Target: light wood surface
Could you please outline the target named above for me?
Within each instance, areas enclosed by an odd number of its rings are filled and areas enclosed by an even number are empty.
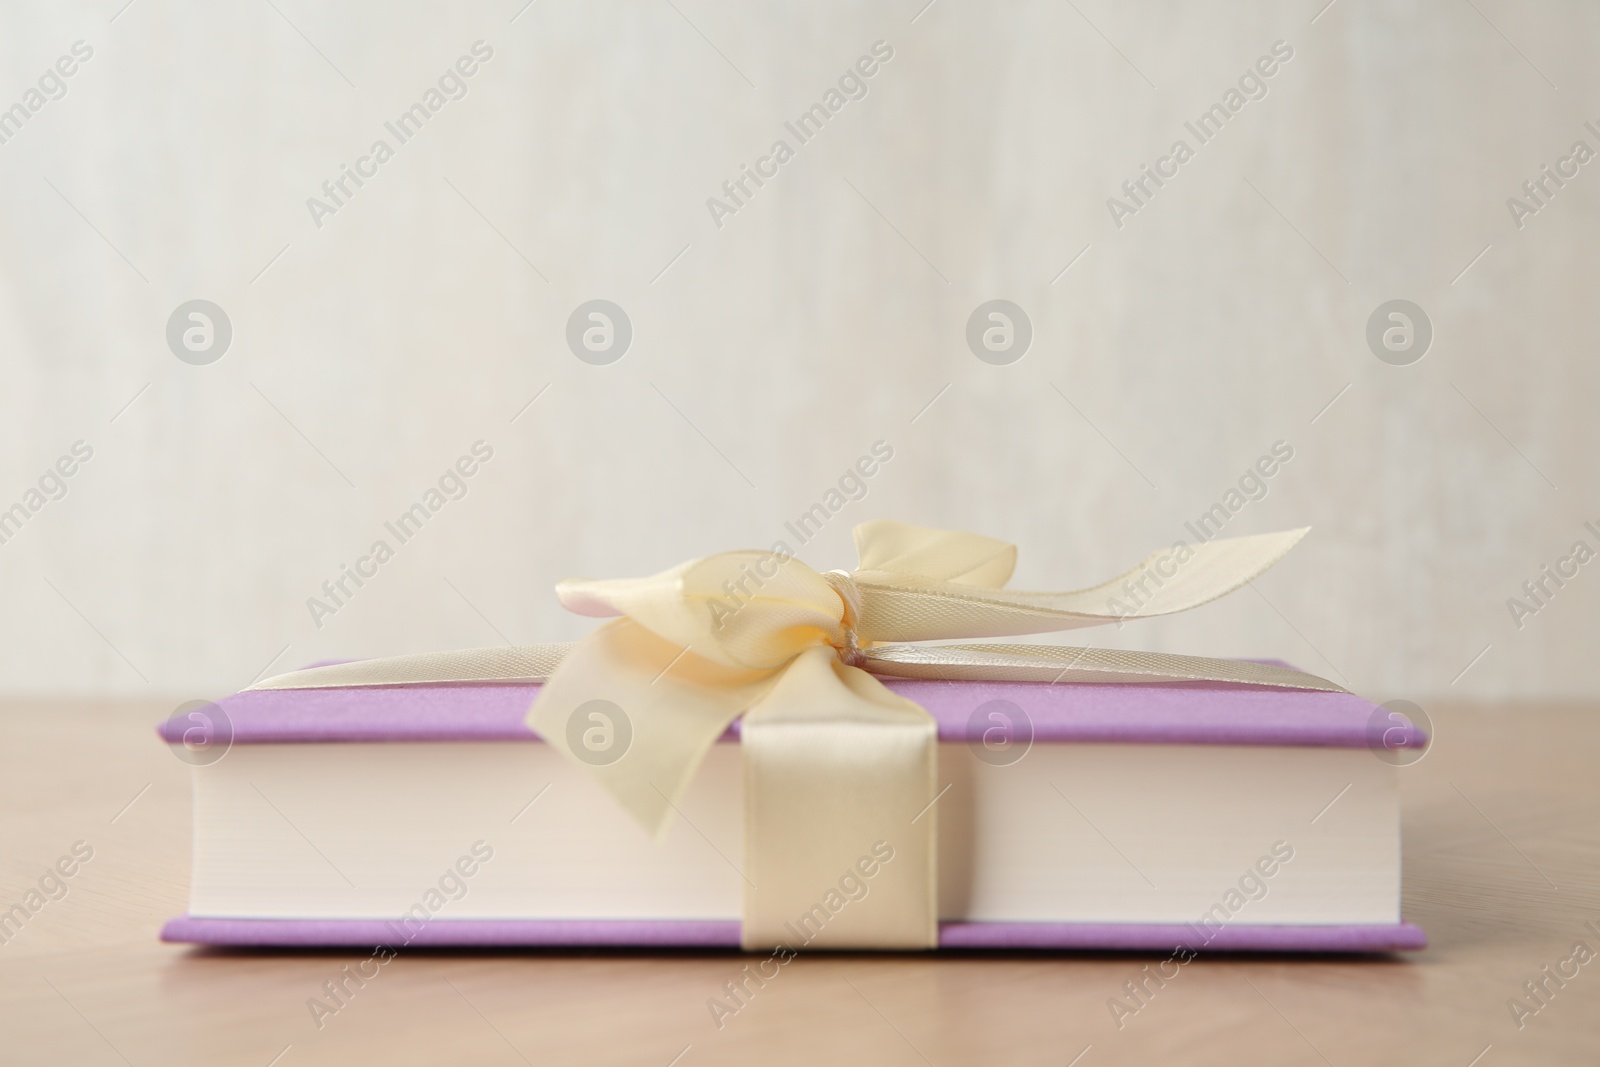
[[[1422,761],[1404,769],[1405,912],[1431,936],[1428,950],[1396,958],[1203,957],[1188,965],[1119,1030],[1106,1003],[1161,954],[966,955],[805,957],[789,965],[719,1031],[705,1004],[747,961],[733,953],[536,952],[403,952],[318,1029],[305,1002],[363,952],[231,952],[160,944],[159,925],[186,905],[189,836],[189,775],[150,729],[169,707],[11,702],[0,714],[8,743],[0,748],[0,898],[17,898],[80,839],[95,853],[69,880],[67,898],[47,904],[0,952],[0,1063],[309,1065],[314,1064],[791,1064],[1109,1064],[1442,1065],[1600,1063],[1600,959],[1583,968],[1519,1029],[1506,1002],[1581,940],[1600,952],[1600,892],[1595,879],[1600,803],[1595,767],[1600,709],[1576,707],[1430,708],[1438,741]]]

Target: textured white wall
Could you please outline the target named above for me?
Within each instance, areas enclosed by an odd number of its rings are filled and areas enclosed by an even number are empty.
[[[1595,412],[1600,164],[1586,166],[1519,230],[1505,201],[1580,138],[1598,150],[1600,9],[1576,2],[1189,4],[898,2],[893,4],[573,3],[345,4],[102,0],[92,5],[14,5],[0,39],[0,107],[13,104],[80,39],[94,54],[0,149],[0,504],[10,506],[80,439],[94,454],[0,551],[0,690],[208,698],[312,659],[575,637],[589,625],[556,607],[549,587],[563,575],[640,575],[713,550],[769,544],[880,439],[894,457],[800,555],[821,568],[850,564],[849,526],[875,515],[977,530],[1022,544],[1019,587],[1066,588],[1098,580],[1175,538],[1280,439],[1295,455],[1228,525],[1240,534],[1311,523],[1315,534],[1259,586],[1199,612],[1087,640],[1206,654],[1281,656],[1375,697],[1594,695],[1600,565],[1587,566],[1518,631],[1505,600],[1600,522]],[[320,629],[306,601],[376,539],[479,439],[494,457]],[[1394,297],[1418,302],[1436,331],[1426,358],[1408,367],[1380,363],[1363,339],[1369,314]],[[581,363],[563,340],[573,308],[596,297],[617,302],[633,322],[631,349],[609,367]],[[1014,300],[1032,320],[1032,348],[1008,367],[980,363],[964,341],[968,315],[991,298]],[[234,335],[219,362],[190,366],[168,350],[167,317],[191,298],[221,305]],[[1280,39],[1294,54],[1211,143],[1184,129]],[[809,144],[783,130],[880,39],[894,54]],[[404,146],[384,128],[481,39],[494,54]],[[1115,226],[1105,202],[1180,137],[1198,151],[1138,213]],[[705,201],[781,137],[796,156],[718,228]],[[396,154],[319,228],[305,202],[382,136]]]

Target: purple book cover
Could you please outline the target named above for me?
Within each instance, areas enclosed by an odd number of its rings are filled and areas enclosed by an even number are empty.
[[[1345,747],[1422,747],[1428,739],[1414,724],[1397,725],[1379,708],[1355,694],[1199,683],[1053,685],[1033,682],[943,681],[883,678],[887,687],[919,704],[937,720],[941,742],[967,741],[974,708],[999,699],[1018,706],[1031,724],[1034,743],[1141,743]],[[523,720],[539,688],[535,683],[459,684],[246,691],[219,700],[233,744],[283,743],[503,741],[541,743]],[[1214,951],[1381,952],[1425,947],[1425,935],[1416,925],[1230,926],[1212,931],[1185,924],[946,923],[940,925],[940,949],[1036,949],[1168,950],[1180,946]],[[409,944],[433,946],[602,946],[738,948],[738,922],[483,920],[436,920],[410,938]],[[379,920],[274,920],[180,916],[165,924],[163,940],[207,944],[305,947],[398,944],[392,925]],[[183,724],[169,720],[159,730],[167,742],[181,742]],[[737,721],[722,741],[737,742]]]

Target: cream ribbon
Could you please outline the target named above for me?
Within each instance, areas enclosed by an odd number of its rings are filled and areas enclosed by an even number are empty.
[[[1076,592],[1026,592],[1001,589],[1015,567],[1016,547],[987,537],[879,520],[855,528],[860,568],[821,574],[787,555],[746,550],[710,556],[643,579],[562,581],[556,588],[562,604],[581,615],[616,618],[574,645],[542,645],[426,654],[309,669],[263,681],[255,689],[543,680],[527,723],[549,744],[575,759],[647,829],[658,834],[669,824],[702,758],[741,713],[745,780],[744,945],[754,949],[811,941],[828,948],[911,948],[937,945],[936,725],[925,709],[885,688],[873,675],[925,678],[1073,682],[1205,681],[1335,691],[1342,688],[1316,676],[1261,664],[1151,653],[1009,644],[917,646],[885,642],[998,637],[1072,629],[1186,610],[1232,592],[1272,566],[1306,533],[1305,529],[1179,546],[1153,554],[1122,576]],[[599,707],[605,727],[615,730],[619,711],[632,737],[622,757],[601,764],[568,741]],[[851,903],[835,885],[875,848],[893,861],[875,862],[869,897]]]

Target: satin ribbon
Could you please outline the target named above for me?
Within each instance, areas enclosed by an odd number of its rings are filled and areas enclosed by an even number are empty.
[[[860,568],[821,574],[783,553],[731,552],[691,561],[645,579],[563,581],[556,589],[562,604],[581,615],[615,618],[575,644],[465,650],[314,668],[266,680],[252,689],[543,680],[527,722],[546,742],[575,759],[650,832],[664,831],[708,749],[741,713],[745,775],[744,944],[751,949],[794,943],[819,928],[823,947],[914,948],[936,945],[936,727],[926,710],[886,689],[874,676],[1064,682],[1204,681],[1334,691],[1342,687],[1312,675],[1262,664],[1138,652],[1008,644],[918,646],[893,642],[1004,637],[1093,626],[1186,610],[1232,592],[1272,566],[1306,533],[1305,529],[1179,546],[1153,554],[1123,575],[1082,590],[1049,593],[1004,590],[1017,560],[1015,546],[979,535],[876,520],[854,529]],[[572,749],[570,726],[599,706],[610,728],[619,710],[632,737],[622,757],[606,763]],[[877,864],[869,897],[851,903],[834,885],[876,846],[893,851],[893,862]]]

